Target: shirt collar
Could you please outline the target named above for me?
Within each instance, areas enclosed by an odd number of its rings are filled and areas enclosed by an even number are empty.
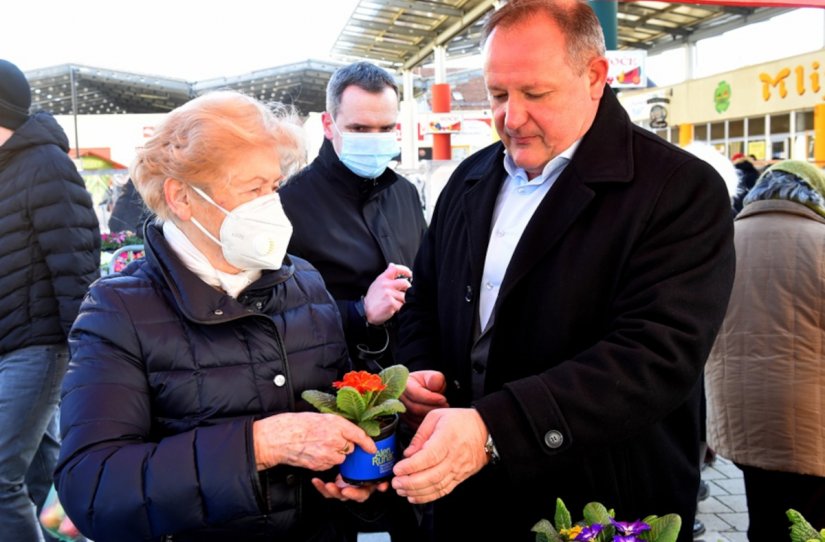
[[[540,175],[529,181],[525,170],[517,166],[505,148],[504,166],[509,176],[513,178],[518,184],[541,185],[550,178],[560,169],[570,162],[582,139],[577,139],[566,149],[547,163],[543,169]]]

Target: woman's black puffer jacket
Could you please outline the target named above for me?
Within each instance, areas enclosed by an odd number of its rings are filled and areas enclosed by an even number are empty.
[[[278,271],[266,272],[235,299],[207,285],[181,263],[164,239],[158,225],[146,227],[146,259],[132,264],[122,274],[105,277],[92,286],[70,334],[71,363],[63,385],[61,416],[62,447],[55,479],[61,502],[81,531],[96,542],[154,540],[171,533],[173,541],[338,540],[330,521],[330,509],[339,503],[323,499],[308,482],[316,473],[284,466],[257,473],[251,432],[253,420],[277,413],[311,409],[299,397],[304,389],[326,388],[347,369],[348,360],[338,311],[316,269],[295,257]]]

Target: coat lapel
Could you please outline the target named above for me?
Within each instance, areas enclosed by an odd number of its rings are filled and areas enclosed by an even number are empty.
[[[498,194],[506,175],[503,165],[503,145],[499,144],[498,151],[491,153],[491,160],[481,162],[467,174],[466,180],[467,186],[462,202],[462,212],[467,225],[470,267],[472,275],[472,286],[477,286],[480,282],[488,245],[492,218]]]
[[[632,124],[610,88],[606,87],[594,123],[585,135],[573,158],[539,206],[525,229],[508,266],[497,301],[497,305],[507,296],[524,276],[559,242],[592,200],[596,192],[590,185],[598,183],[624,183],[632,181]]]

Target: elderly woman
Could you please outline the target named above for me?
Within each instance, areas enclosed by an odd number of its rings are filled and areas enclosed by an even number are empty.
[[[751,542],[787,540],[789,523],[784,512],[791,507],[802,513],[817,529],[825,526],[825,347],[825,174],[814,165],[799,161],[785,161],[776,164],[762,174],[744,200],[744,206],[735,221],[736,274],[727,314],[706,366],[709,444],[721,455],[732,460],[743,470],[749,519],[748,538]]]
[[[63,386],[61,418],[63,442],[55,481],[62,504],[81,531],[97,542],[143,540],[205,541],[286,540],[340,540],[330,517],[337,502],[326,498],[365,500],[374,488],[357,488],[319,478],[318,473],[340,464],[356,444],[374,453],[374,443],[360,428],[339,416],[309,412],[299,396],[306,389],[327,387],[347,369],[348,359],[338,312],[317,271],[304,261],[284,255],[292,231],[276,193],[285,170],[300,152],[296,127],[252,99],[231,91],[204,95],[171,112],[138,155],[131,171],[136,187],[157,219],[145,228],[146,257],[120,273],[93,284],[70,334],[71,364]]]

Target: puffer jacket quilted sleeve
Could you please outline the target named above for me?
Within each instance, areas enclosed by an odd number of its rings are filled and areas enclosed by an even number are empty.
[[[4,240],[0,249],[0,266],[4,271],[4,277],[0,284],[0,315],[4,332],[0,339],[0,354],[33,345],[64,342],[88,287],[99,276],[100,254],[99,227],[90,196],[75,166],[67,155],[68,141],[64,132],[50,114],[39,112],[28,119],[0,148],[0,236]]]
[[[121,275],[106,277],[92,286],[69,338],[73,357],[64,383],[61,411],[62,448],[55,481],[64,507],[83,533],[97,542],[151,540],[170,533],[188,533],[195,541],[216,529],[233,534],[227,539],[252,540],[252,534],[276,535],[294,528],[301,493],[293,486],[264,483],[256,470],[251,426],[254,419],[295,409],[303,389],[326,386],[344,371],[348,363],[339,315],[316,270],[303,261],[295,261],[294,272],[268,273],[244,292],[237,301],[204,284],[170,256],[156,232],[147,239],[147,261],[134,263]]]

